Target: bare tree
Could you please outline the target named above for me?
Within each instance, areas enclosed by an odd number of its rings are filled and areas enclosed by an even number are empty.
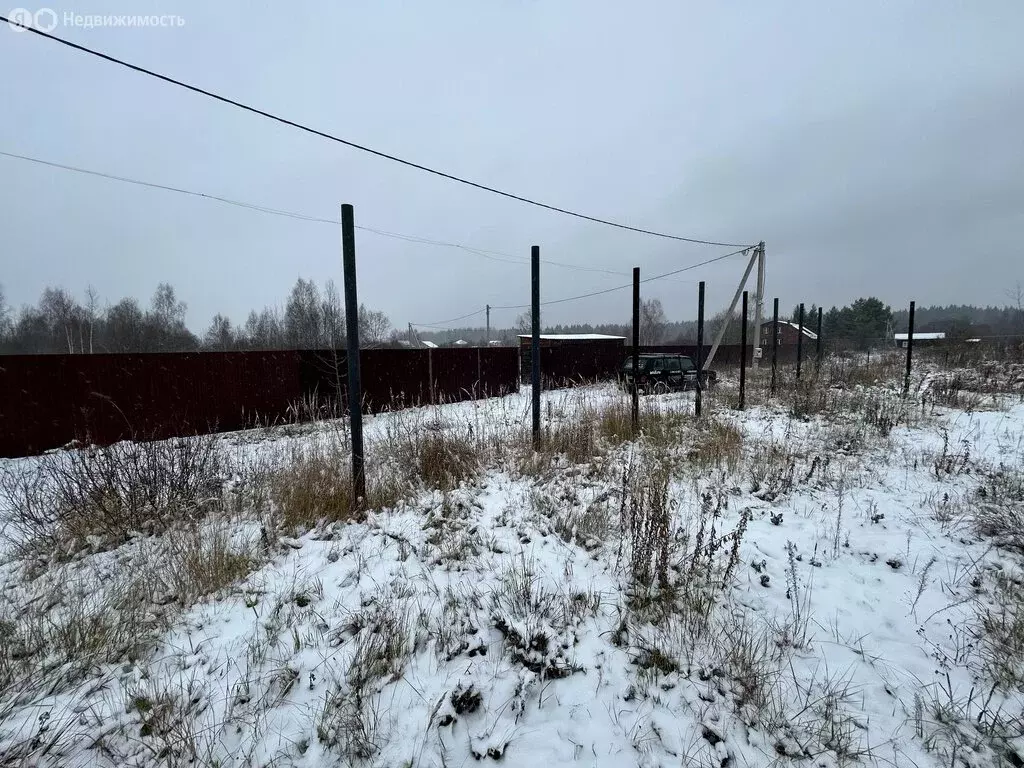
[[[232,325],[230,319],[219,313],[214,316],[209,328],[204,337],[204,345],[211,349],[222,351],[227,351],[234,348],[234,335]]]
[[[152,313],[162,325],[168,328],[184,324],[187,305],[177,299],[174,287],[167,283],[159,283],[152,299],[151,306]]]
[[[68,353],[74,353],[74,333],[75,303],[64,289],[47,287],[40,298],[39,307],[53,336],[62,339],[62,344]]]
[[[85,312],[86,321],[88,325],[88,339],[89,353],[93,355],[94,349],[94,338],[95,324],[99,307],[99,296],[94,286],[89,285],[86,290],[86,304],[84,308]]]
[[[387,340],[392,326],[390,320],[383,311],[371,310],[361,304],[359,308],[359,334],[361,347],[372,347],[381,345]]]
[[[0,284],[0,339],[8,334],[12,325],[11,314],[11,310],[7,302],[2,284]]]
[[[1024,330],[1024,287],[1020,281],[1017,281],[1014,287],[1005,290],[1005,294],[1016,308],[1015,325],[1018,332]]]
[[[284,327],[277,310],[267,307],[257,314],[256,310],[251,311],[246,322],[244,334],[246,346],[252,349],[282,349],[286,344]]]
[[[661,342],[666,326],[666,318],[660,299],[641,300],[640,309],[640,345],[655,345]]]
[[[300,277],[295,284],[285,306],[284,323],[289,346],[293,348],[318,348],[324,344],[322,332],[322,305],[318,288],[312,280],[306,280]]]
[[[125,298],[107,310],[106,315],[107,337],[111,352],[128,352],[144,350],[145,316],[140,307],[138,301],[132,298]]]
[[[340,297],[334,281],[329,279],[325,285],[322,306],[322,320],[324,337],[328,347],[335,348],[342,346],[345,336],[345,319]]]
[[[521,335],[528,335],[532,334],[532,314],[530,310],[525,311],[516,318],[513,328]],[[541,321],[540,326],[543,331],[543,315],[541,315]]]

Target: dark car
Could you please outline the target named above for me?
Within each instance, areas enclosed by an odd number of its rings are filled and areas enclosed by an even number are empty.
[[[656,393],[678,390],[696,389],[697,373],[695,362],[689,356],[673,354],[648,354],[639,355],[639,371],[638,382],[641,392]],[[633,356],[629,355],[620,370],[620,383],[627,389],[631,389],[633,378]],[[701,385],[705,390],[715,384],[716,374],[712,371],[704,371],[701,375]]]

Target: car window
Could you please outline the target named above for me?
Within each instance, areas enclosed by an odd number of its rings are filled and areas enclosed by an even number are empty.
[[[693,361],[689,358],[681,358],[682,366],[682,370],[687,371],[694,370],[696,366]]]
[[[628,357],[623,364],[622,370],[627,373],[632,372],[633,368],[633,357]],[[649,359],[645,358],[640,358],[639,363],[639,369],[641,372],[648,370]]]
[[[663,370],[663,359],[654,359],[649,361],[646,371],[652,373],[659,372]]]
[[[680,359],[678,358],[669,358],[665,360],[666,366],[666,370],[672,372],[678,372],[681,370]]]

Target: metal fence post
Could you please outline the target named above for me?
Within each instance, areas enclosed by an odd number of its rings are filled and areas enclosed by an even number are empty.
[[[907,346],[906,359],[906,369],[904,387],[904,398],[909,394],[911,377],[914,333],[915,301],[911,301],[909,309]]]
[[[816,351],[816,373],[820,371],[823,355],[822,327],[823,325],[823,310],[819,306],[817,316],[817,328]]]
[[[537,447],[541,438],[540,423],[540,410],[541,378],[540,355],[540,249],[537,245],[531,247],[531,371],[532,429],[534,446]]]
[[[480,398],[483,387],[482,382],[482,355],[481,348],[477,347],[477,379],[476,383],[477,395]]]
[[[640,313],[640,267],[633,267],[633,274],[632,339],[633,348],[632,405],[631,413],[634,434],[638,430],[639,424],[639,347],[640,331],[639,327]]]
[[[739,410],[744,410],[745,406],[745,397],[747,345],[748,307],[748,292],[744,290],[742,296],[742,320],[740,354],[740,375],[739,398]]]
[[[354,211],[353,206],[345,203],[341,207],[344,291],[346,318],[348,385],[348,402],[350,418],[353,490],[357,506],[362,507],[366,500],[366,493],[361,404],[362,397],[359,346],[359,308],[357,294]]]
[[[703,366],[704,320],[705,288],[705,282],[700,280],[698,291],[697,345],[696,357],[695,361],[696,369],[695,412],[695,416],[700,417],[702,413],[702,398],[703,384],[702,380]]]
[[[804,325],[804,304],[800,302],[798,314],[799,321],[798,326],[797,353],[796,372],[796,378],[799,379],[801,374],[803,337]]]
[[[777,372],[777,363],[779,340],[779,299],[775,298],[773,304],[773,321],[772,344],[771,381],[771,386],[770,391],[773,398],[776,394]]]

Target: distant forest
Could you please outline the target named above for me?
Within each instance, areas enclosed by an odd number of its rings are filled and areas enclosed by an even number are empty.
[[[185,325],[186,306],[169,283],[159,283],[146,308],[135,298],[124,298],[113,304],[102,305],[96,290],[89,287],[81,301],[62,288],[45,288],[37,303],[16,310],[8,304],[0,285],[0,354],[259,350],[342,347],[346,342],[345,318],[339,291],[330,280],[320,288],[313,281],[298,278],[282,306],[252,310],[244,323],[236,325],[224,314],[216,314],[206,329],[198,334]],[[920,332],[945,332],[950,339],[1024,337],[1024,293],[1018,285],[1016,292],[1007,292],[1012,304],[1005,307],[960,305],[916,307],[915,328]],[[823,334],[826,342],[864,348],[890,343],[894,332],[906,332],[908,320],[907,309],[894,310],[875,297],[867,297],[823,312]],[[360,305],[359,324],[361,347],[421,346],[425,340],[442,346],[461,341],[473,345],[484,344],[488,336],[485,327],[467,327],[442,330],[421,328],[394,329],[386,314]],[[669,321],[659,300],[642,301],[640,330],[641,344],[693,344],[697,339],[696,321]],[[630,318],[599,324],[542,324],[544,333],[598,333],[632,338]],[[529,314],[524,312],[511,327],[491,327],[489,340],[514,346],[518,334],[529,333]],[[713,340],[726,317],[724,310],[707,319],[705,339]],[[738,314],[723,337],[726,343],[739,343],[741,332]],[[805,325],[816,331],[817,306],[805,307]],[[799,311],[796,307],[784,318],[797,322]],[[747,337],[753,338],[752,320]]]

